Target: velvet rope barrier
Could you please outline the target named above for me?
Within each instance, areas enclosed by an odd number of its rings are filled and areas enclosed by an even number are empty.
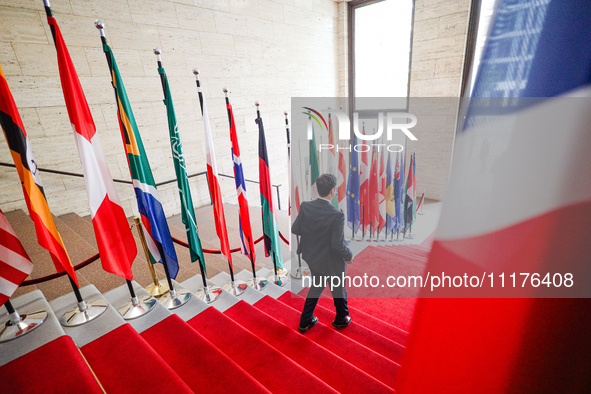
[[[61,271],[63,272],[56,273],[39,278],[23,281],[20,286],[26,286],[33,285],[55,279],[66,275],[66,271]],[[100,258],[100,255],[97,253],[86,260],[74,266],[74,271],[85,267]],[[188,248],[189,246],[187,243],[173,237],[172,238],[174,242],[180,245]],[[215,250],[203,249],[203,253],[217,254],[221,254],[221,250]],[[283,235],[279,232],[280,238],[288,245],[290,244]],[[241,248],[230,249],[231,253],[237,252],[241,250]],[[256,244],[263,240],[264,236],[262,236],[254,242]]]
[[[20,286],[27,286],[45,282],[51,280],[58,278],[62,276],[66,275],[66,271],[62,271],[54,274],[49,275],[39,278],[29,280],[22,282]],[[86,260],[74,266],[74,271],[85,267],[91,263],[99,259],[100,257],[98,253]]]

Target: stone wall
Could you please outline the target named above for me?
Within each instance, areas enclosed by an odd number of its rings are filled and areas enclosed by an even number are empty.
[[[168,134],[166,114],[153,46],[161,46],[163,64],[168,74],[189,174],[205,171],[203,126],[192,69],[199,67],[213,130],[218,169],[223,174],[233,175],[227,116],[222,88],[227,85],[234,108],[246,179],[258,180],[258,135],[255,121],[255,100],[260,101],[266,132],[273,184],[281,184],[282,209],[287,209],[287,167],[283,111],[290,108],[291,96],[337,96],[342,89],[338,77],[343,56],[338,54],[336,42],[344,39],[338,28],[338,4],[328,0],[52,0],[52,7],[82,83],[113,178],[130,179],[120,134],[108,69],[94,21],[101,18],[106,24],[105,31],[118,63],[157,183],[175,178]],[[79,173],[81,168],[62,94],[53,42],[41,0],[0,0],[0,59],[40,167]],[[50,207],[55,215],[72,212],[82,215],[89,214],[83,179],[41,173]],[[26,208],[16,170],[0,166],[0,207],[6,211]],[[167,216],[180,212],[176,184],[172,183],[158,188]],[[209,204],[206,179],[202,176],[190,179],[195,206]],[[116,184],[122,204],[129,216],[137,211],[132,186]],[[221,180],[223,199],[231,203],[236,201],[234,180],[227,178]],[[258,185],[247,183],[250,205],[260,204]],[[7,144],[0,143],[0,162],[12,162]]]
[[[410,82],[410,97],[458,97],[460,92],[470,5],[470,0],[415,0],[414,23]],[[425,190],[425,197],[439,200],[443,198],[448,178],[454,141],[457,112],[452,108],[457,101],[438,101],[440,106],[439,111],[431,114],[423,113],[426,108],[420,108],[416,114],[419,120],[423,119],[428,125],[417,130],[417,142],[407,141],[407,155],[412,149],[416,149],[417,165],[417,196]],[[413,114],[413,107],[409,110]]]

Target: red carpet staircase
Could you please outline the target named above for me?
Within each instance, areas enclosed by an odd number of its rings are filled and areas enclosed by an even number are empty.
[[[62,328],[51,313],[52,324],[46,324],[25,337],[0,345],[0,380],[3,392],[100,392],[101,388],[108,393],[179,392],[253,392],[294,393],[303,392],[382,393],[394,391],[408,333],[355,307],[351,307],[352,325],[338,331],[330,325],[335,316],[331,299],[322,299],[316,311],[321,323],[303,335],[297,329],[304,298],[271,284],[261,292],[250,289],[239,299],[226,292],[211,306],[194,297],[182,307],[169,311],[158,303],[152,311],[137,319],[126,321],[114,310],[130,298],[123,280],[113,277],[121,286],[102,294],[113,306],[98,319],[77,328]],[[79,261],[96,249],[90,223],[71,214],[57,219],[62,234],[67,233],[67,248],[77,255],[73,260]],[[32,255],[42,256],[32,235],[32,222],[21,212],[16,211],[7,215],[27,250],[33,251]],[[64,307],[74,305],[74,295],[68,294],[51,301],[51,307],[59,318]],[[82,289],[83,296],[90,299],[102,295],[91,284]],[[201,279],[193,277],[180,285],[192,291],[198,290]],[[19,343],[32,342],[40,345],[27,353],[17,351]],[[227,280],[227,274],[223,273],[211,279],[211,283],[220,284]],[[93,273],[84,268],[83,278],[91,282]],[[147,272],[144,261],[135,263],[134,270],[141,269]],[[40,291],[20,296],[24,300],[33,295],[42,298]],[[135,282],[137,296],[147,293]],[[236,276],[246,280],[250,274],[244,271]],[[98,261],[92,269],[101,269]]]

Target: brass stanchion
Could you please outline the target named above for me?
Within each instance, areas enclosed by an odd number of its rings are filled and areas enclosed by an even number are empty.
[[[134,226],[136,227],[148,264],[151,275],[153,280],[153,284],[148,285],[145,289],[153,296],[157,298],[169,292],[169,286],[164,282],[162,283],[159,281],[152,263],[150,258],[150,254],[144,234],[141,222],[138,217],[134,217]]]

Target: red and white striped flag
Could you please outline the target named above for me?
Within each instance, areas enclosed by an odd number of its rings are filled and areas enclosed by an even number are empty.
[[[120,204],[116,190],[102,150],[98,134],[75,69],[57,23],[53,17],[48,16],[48,20],[54,39],[57,54],[60,77],[67,108],[83,170],[92,221],[103,268],[106,271],[130,280],[134,278],[130,268],[137,253],[136,245],[123,209]]]
[[[12,228],[1,210],[0,211],[0,307],[9,299],[19,286],[33,270],[34,266]]]

